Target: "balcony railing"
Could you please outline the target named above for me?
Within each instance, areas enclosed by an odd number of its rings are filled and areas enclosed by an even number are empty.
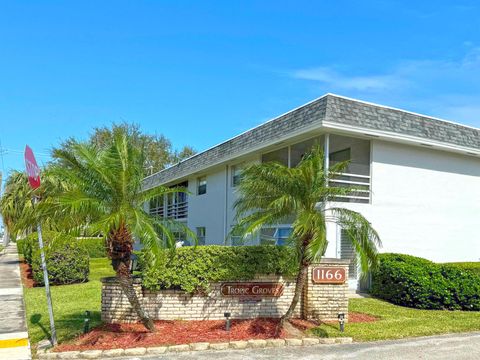
[[[183,219],[187,218],[188,214],[188,201],[183,201],[185,202],[180,202],[172,204],[168,204],[167,207],[167,218],[179,219]]]
[[[369,175],[364,175],[349,173],[340,173],[333,179],[329,180],[329,185],[333,187],[346,187],[354,189],[345,195],[339,196],[334,200],[344,202],[367,203],[371,202],[370,201],[370,194],[371,180]]]

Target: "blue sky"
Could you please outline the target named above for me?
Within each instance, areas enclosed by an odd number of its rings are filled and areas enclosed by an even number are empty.
[[[177,148],[187,144],[202,150],[273,117],[329,92],[407,109],[480,127],[480,5],[476,1],[130,1],[21,1],[0,3],[0,139],[4,150],[2,170],[23,169],[22,151],[27,142],[43,162],[48,161],[48,149],[70,136],[85,138],[93,127],[123,121],[139,123],[145,132],[164,133]]]

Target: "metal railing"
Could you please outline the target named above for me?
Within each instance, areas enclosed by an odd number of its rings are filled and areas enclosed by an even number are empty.
[[[350,173],[346,173],[340,173],[333,179],[329,179],[329,185],[333,187],[345,187],[352,188],[352,191],[351,191],[345,195],[338,196],[335,200],[341,202],[370,203],[370,197],[371,179],[369,175],[363,175]]]
[[[180,202],[172,204],[168,204],[167,206],[166,213],[167,218],[179,219],[183,219],[187,218],[188,214],[188,201],[183,201],[185,202]]]

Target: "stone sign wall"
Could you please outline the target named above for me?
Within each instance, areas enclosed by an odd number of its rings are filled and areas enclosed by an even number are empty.
[[[145,309],[154,319],[163,320],[181,319],[186,320],[200,320],[204,319],[217,320],[224,319],[224,312],[230,312],[233,319],[261,317],[279,318],[287,311],[293,297],[295,285],[295,280],[291,278],[287,279],[277,276],[259,276],[253,280],[212,283],[208,294],[189,294],[183,291],[175,290],[167,290],[153,291],[142,289],[140,279],[134,279],[134,285],[138,296]],[[336,283],[318,284],[313,282],[312,269],[317,266],[343,269],[348,280],[348,261],[336,259],[322,259],[321,263],[310,267],[308,277],[301,300],[295,309],[294,317],[298,317],[302,314],[308,319],[329,320],[336,320],[339,312],[348,313],[348,283]],[[103,278],[102,283],[102,320],[108,323],[124,323],[139,321],[117,282],[115,278]]]

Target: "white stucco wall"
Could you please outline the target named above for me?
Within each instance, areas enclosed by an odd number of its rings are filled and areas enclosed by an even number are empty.
[[[197,227],[206,227],[206,244],[214,244],[223,245],[225,238],[225,215],[226,203],[225,205],[227,177],[226,166],[223,166],[205,174],[207,177],[207,194],[197,195],[197,181],[198,177],[192,177],[188,179],[188,187],[190,193],[188,199],[189,204],[188,213],[188,225],[191,230],[195,232]]]
[[[478,261],[480,257],[480,235],[478,229],[480,222],[480,159],[471,156],[455,154],[442,151],[379,141],[372,141],[372,204],[341,204],[363,213],[380,234],[383,242],[382,252],[395,252],[406,253],[440,262],[455,261]],[[330,243],[328,253],[332,255],[336,254],[338,243],[334,240],[335,231],[331,230],[329,235]]]

